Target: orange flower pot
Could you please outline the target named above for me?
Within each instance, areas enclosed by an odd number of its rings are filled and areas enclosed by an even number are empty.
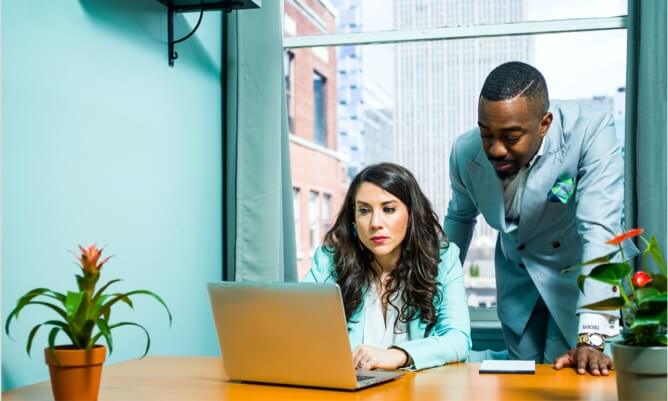
[[[56,401],[72,400],[83,401],[96,401],[98,397],[102,366],[106,358],[106,348],[100,344],[91,349],[81,349],[70,346],[56,346],[55,351],[58,362],[53,359],[48,347],[45,350],[45,359],[49,369],[53,394]]]

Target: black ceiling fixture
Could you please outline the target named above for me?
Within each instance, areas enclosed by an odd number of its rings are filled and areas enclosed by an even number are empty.
[[[179,56],[174,49],[175,44],[186,40],[196,32],[201,22],[204,11],[221,10],[228,12],[235,10],[261,8],[261,0],[157,0],[167,7],[168,17],[168,61],[170,67],[174,65],[174,60]],[[200,14],[197,23],[191,32],[182,38],[174,40],[174,28],[173,21],[174,13],[194,12],[199,10]]]

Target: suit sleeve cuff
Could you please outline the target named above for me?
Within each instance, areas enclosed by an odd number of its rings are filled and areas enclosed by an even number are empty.
[[[401,351],[405,353],[407,357],[407,361],[406,362],[403,366],[399,367],[399,369],[413,369],[414,367],[414,362],[412,357],[408,351],[403,348],[396,345],[393,345],[388,348],[390,349],[396,349]]]
[[[601,314],[584,312],[579,315],[578,333],[596,333],[604,335],[607,337],[612,337],[617,335],[620,333],[619,318]]]

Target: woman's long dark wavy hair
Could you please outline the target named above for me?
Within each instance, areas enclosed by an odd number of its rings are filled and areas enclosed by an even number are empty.
[[[437,280],[440,249],[448,246],[447,238],[429,201],[420,188],[412,173],[402,166],[390,163],[381,163],[366,167],[353,180],[347,192],[341,209],[333,226],[324,237],[324,250],[333,254],[338,285],[340,285],[347,321],[359,307],[362,301],[363,289],[369,288],[371,281],[376,279],[376,273],[372,267],[373,255],[359,240],[354,233],[356,195],[361,184],[366,182],[374,184],[395,196],[407,206],[409,217],[406,235],[401,245],[401,253],[396,267],[390,274],[386,287],[385,301],[399,313],[396,323],[407,323],[419,314],[422,321],[427,324],[427,334],[438,318],[434,303],[439,303],[441,295]],[[400,290],[403,303],[400,311],[391,301]]]

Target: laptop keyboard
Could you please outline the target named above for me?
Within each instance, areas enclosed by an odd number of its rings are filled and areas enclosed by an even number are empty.
[[[357,376],[357,381],[362,381],[374,378],[374,376],[358,375]]]

